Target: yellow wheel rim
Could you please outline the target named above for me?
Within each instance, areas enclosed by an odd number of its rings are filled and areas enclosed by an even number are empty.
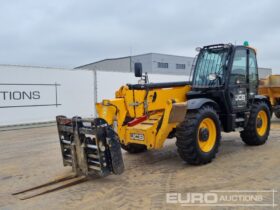
[[[217,135],[216,126],[214,121],[210,118],[206,118],[202,120],[199,126],[198,133],[198,143],[201,150],[201,151],[206,152],[207,152],[211,151],[215,144]],[[204,136],[204,138],[201,137],[201,133],[202,131],[206,131],[208,135]]]
[[[257,132],[259,136],[264,136],[267,130],[268,124],[268,117],[265,111],[263,110],[259,111],[259,112],[257,116],[256,122]]]

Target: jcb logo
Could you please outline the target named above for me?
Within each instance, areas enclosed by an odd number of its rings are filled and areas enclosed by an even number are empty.
[[[131,132],[130,137],[132,140],[137,140],[144,141],[144,135],[142,134],[132,133]]]
[[[235,98],[236,101],[245,101],[246,99],[246,95],[244,94],[238,94],[240,95],[236,95]]]

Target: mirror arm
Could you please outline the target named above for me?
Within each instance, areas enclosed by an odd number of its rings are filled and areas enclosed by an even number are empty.
[[[143,77],[146,85],[148,82],[148,73],[146,71],[144,76]]]

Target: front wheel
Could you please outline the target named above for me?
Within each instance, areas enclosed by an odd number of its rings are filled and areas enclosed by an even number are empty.
[[[176,143],[180,157],[185,161],[190,164],[195,165],[200,165],[208,163],[212,161],[218,151],[218,148],[220,144],[221,134],[221,128],[219,118],[216,112],[212,107],[207,106],[194,111],[189,111],[186,116],[186,118],[176,129],[176,135],[177,139]]]
[[[240,135],[244,143],[248,145],[260,145],[264,144],[267,140],[269,135],[270,129],[270,121],[271,117],[270,116],[270,112],[269,108],[265,102],[258,102],[254,104],[253,104],[248,122],[247,126],[245,127],[243,131],[240,132]]]

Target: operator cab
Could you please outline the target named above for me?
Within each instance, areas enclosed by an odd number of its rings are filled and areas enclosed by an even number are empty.
[[[206,46],[202,48],[198,48],[199,52],[192,76],[192,91],[188,93],[188,100],[206,98],[214,101],[217,110],[220,114],[222,123],[225,131],[231,131],[235,129],[235,127],[244,127],[244,123],[246,123],[246,119],[248,119],[251,107],[257,95],[258,83],[258,76],[256,55],[256,51],[246,43],[243,45],[221,44]]]

